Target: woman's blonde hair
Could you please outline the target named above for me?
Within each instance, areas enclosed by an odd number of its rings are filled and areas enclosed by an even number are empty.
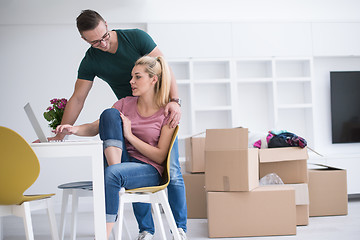
[[[160,107],[165,106],[169,101],[170,92],[171,78],[170,71],[167,63],[162,56],[157,57],[145,56],[140,58],[136,61],[135,66],[138,65],[145,66],[145,72],[149,74],[150,77],[157,76],[158,80],[155,85],[155,103]]]

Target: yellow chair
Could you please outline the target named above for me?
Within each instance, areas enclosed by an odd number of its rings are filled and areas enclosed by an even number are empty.
[[[18,134],[14,131],[8,128],[0,126],[0,217],[11,215],[22,217],[24,222],[26,237],[27,240],[33,240],[34,238],[31,217],[31,210],[47,209],[51,230],[52,240],[58,240],[58,234],[55,215],[51,205],[51,196],[56,194],[30,195],[23,195],[24,192],[35,182],[39,175],[40,169],[40,165],[37,157],[32,149],[26,141]]]
[[[160,186],[155,186],[132,189],[126,189],[122,188],[120,192],[119,206],[117,228],[117,239],[120,240],[122,235],[122,229],[124,217],[124,204],[127,203],[139,202],[146,203],[151,203],[155,217],[160,228],[160,233],[163,240],[166,240],[166,236],[160,212],[159,204],[161,204],[163,209],[169,226],[171,230],[175,240],[179,240],[181,239],[169,204],[167,196],[165,191],[170,181],[170,154],[178,132],[179,127],[177,126],[173,135],[171,142],[166,160],[166,167],[164,171],[162,180]]]

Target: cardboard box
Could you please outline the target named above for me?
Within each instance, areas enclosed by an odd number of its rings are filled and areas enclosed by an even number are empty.
[[[286,185],[294,188],[295,192],[296,213],[296,224],[299,226],[308,225],[309,221],[309,197],[308,184],[304,183],[300,184],[286,184]]]
[[[296,205],[296,222],[297,226],[305,226],[309,224],[309,205]]]
[[[285,184],[300,183],[308,183],[307,161],[308,157],[307,148],[291,147],[285,147],[283,148],[276,148],[260,149],[259,152],[259,172],[260,178],[270,173],[276,173],[282,180]]]
[[[259,186],[258,157],[258,149],[248,149],[244,150],[211,151],[206,151],[205,174],[205,183],[206,191],[249,191]]]
[[[186,191],[187,211],[187,215],[188,219],[196,218],[195,219],[207,218],[207,206],[205,186],[205,174],[201,173],[196,173],[198,174],[183,174],[183,175]]]
[[[309,206],[310,216],[317,216],[340,215],[348,215],[348,206],[347,183],[347,177],[346,170],[341,169],[322,165],[318,165],[315,169],[309,169],[309,197],[310,201]]]
[[[231,150],[248,149],[248,129],[246,128],[230,128],[228,129],[208,129],[206,130],[205,151],[227,150]]]
[[[257,187],[259,183],[258,172],[258,162],[257,157],[258,153],[258,149],[248,149],[248,129],[244,128],[231,128],[227,129],[206,129],[205,150],[205,181],[206,191],[249,191]]]
[[[192,173],[201,173],[205,172],[205,137],[193,136],[192,137],[186,138],[185,141],[185,147],[186,167],[186,171]]]
[[[285,185],[274,185],[270,186],[261,186],[249,192],[207,192],[208,206],[208,225],[209,237],[234,237],[257,236],[284,235],[291,235],[296,234],[296,220],[295,197],[295,192],[293,188]]]

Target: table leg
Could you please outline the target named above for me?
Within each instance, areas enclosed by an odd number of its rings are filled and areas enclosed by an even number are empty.
[[[95,236],[96,240],[103,240],[107,239],[106,236],[106,230],[105,203],[104,180],[104,175],[103,156],[102,145],[96,146],[97,149],[93,149],[92,166],[93,188],[94,213],[94,224]]]

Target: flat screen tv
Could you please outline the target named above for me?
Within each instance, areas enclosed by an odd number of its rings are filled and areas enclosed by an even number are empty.
[[[334,72],[330,72],[331,105],[332,136],[332,143],[349,143],[360,142],[360,71],[338,71]]]

